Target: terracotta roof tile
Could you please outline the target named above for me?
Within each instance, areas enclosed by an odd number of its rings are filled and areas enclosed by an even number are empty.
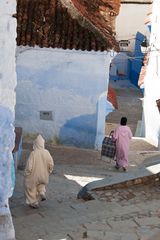
[[[118,109],[118,105],[117,98],[115,90],[111,87],[109,85],[108,90],[107,100],[110,102],[111,102],[115,109]]]
[[[131,4],[129,3],[134,4],[132,3],[141,4],[150,4],[154,1],[152,0],[121,0],[121,3],[126,3]]]
[[[109,21],[105,21],[103,17],[100,20],[99,13],[94,15],[92,11],[88,10],[87,9],[88,4],[83,6],[83,4],[78,5],[85,9],[81,12],[78,8],[75,8],[75,16],[72,15],[69,7],[62,3],[68,0],[17,0],[17,45],[26,45],[33,46],[37,45],[41,47],[48,47],[68,49],[95,50],[100,50],[101,51],[115,48],[114,49],[118,50],[118,45],[113,35],[112,27],[110,25]],[[112,1],[100,1],[103,2],[108,2],[110,9],[114,9],[117,14],[118,4],[119,0],[116,0],[115,10]],[[90,18],[91,15],[97,19],[94,23]],[[90,7],[94,7],[94,4],[90,3]],[[81,1],[84,3],[85,1]]]
[[[109,44],[113,46],[117,51],[119,47],[114,37],[115,31],[115,17],[118,15],[120,7],[120,0],[114,0],[116,1],[108,0],[98,0],[94,1],[78,0],[72,0],[72,2],[82,16],[92,24],[101,34]],[[67,2],[69,0],[62,0],[63,2]]]
[[[141,68],[140,75],[139,73],[138,86],[140,87],[144,85],[144,79],[146,75],[147,67],[149,59],[149,53],[147,53],[144,55],[143,66]]]

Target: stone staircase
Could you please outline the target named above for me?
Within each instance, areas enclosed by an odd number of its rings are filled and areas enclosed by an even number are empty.
[[[130,151],[139,151],[150,152],[154,151],[152,152],[158,151],[157,147],[156,147],[150,143],[144,138],[138,137],[133,137],[131,141],[130,147]]]
[[[160,191],[159,187],[160,175],[160,152],[144,138],[137,137],[137,133],[132,139],[129,154],[129,162],[130,164],[128,172],[121,172],[114,169],[114,161],[108,164],[100,160],[98,151],[87,149],[83,149],[61,146],[48,146],[48,148],[53,155],[55,161],[56,171],[53,176],[52,184],[50,180],[50,197],[47,202],[47,207],[41,207],[41,209],[33,213],[27,210],[24,210],[24,206],[17,202],[17,198],[14,198],[18,208],[12,208],[15,223],[19,233],[23,235],[23,240],[33,239],[39,230],[39,222],[45,227],[47,239],[56,239],[80,240],[84,239],[93,240],[140,240],[159,239],[160,219],[160,212],[159,208],[160,204],[159,195]],[[141,119],[142,112],[141,95],[138,89],[126,88],[116,89],[119,105],[119,109],[109,114],[106,120],[106,135],[115,128],[119,122],[122,115],[128,117],[128,124],[131,128],[134,135],[135,135],[138,123]],[[72,193],[77,188],[74,181],[69,180],[70,183],[75,185],[66,185],[66,177],[61,180],[60,175],[68,172],[69,175],[85,176],[91,177],[96,175],[104,179],[90,182],[82,188],[78,194],[78,200],[72,199]],[[30,151],[33,147],[24,143],[22,158],[19,164],[19,169],[23,170]],[[64,190],[63,185],[67,190],[67,194],[69,194],[69,202],[60,200],[59,199],[60,194],[64,195]],[[34,217],[34,229],[31,223]],[[18,194],[21,186],[17,186]],[[82,199],[90,200],[94,201],[82,201]],[[152,184],[147,188],[148,183]],[[19,173],[19,178],[23,174]],[[136,190],[141,185],[141,189]],[[52,221],[56,217],[57,221]],[[135,193],[136,200],[133,198]]]
[[[137,136],[139,131],[138,130],[140,126],[142,113],[142,97],[140,91],[134,87],[128,88],[119,88],[115,89],[117,95],[118,105],[118,109],[108,115],[106,119],[106,135],[110,134],[110,131],[115,129],[120,120],[122,116],[126,116],[128,119],[128,125],[131,129],[133,133],[133,137],[131,141],[129,153],[129,170],[127,174],[120,173],[115,178],[115,175],[109,178],[107,178],[97,181],[92,182],[83,187],[78,194],[78,197],[87,200],[95,199],[94,196],[94,190],[104,190],[116,188],[126,187],[139,184],[144,184],[146,183],[160,181],[160,153],[156,147],[154,146],[143,137]]]
[[[116,93],[117,97],[118,105],[118,109],[117,109],[109,114],[106,118],[106,135],[108,135],[119,123],[122,116],[126,116],[128,120],[128,125],[131,129],[134,137],[133,138],[131,142],[130,149],[130,151],[155,151],[158,149],[157,148],[148,142],[145,138],[141,138],[140,133],[142,114],[142,104],[143,98],[142,94],[138,88],[132,85],[129,81],[125,80],[124,81],[120,80],[121,81],[114,82],[110,82],[110,86],[113,87]]]
[[[133,135],[135,135],[137,127],[138,121],[140,121],[142,118],[142,97],[143,97],[139,89],[133,86],[134,87],[125,87],[118,86],[118,81],[116,87],[116,88],[111,84],[112,88],[113,86],[115,91],[116,92],[118,104],[118,109],[109,114],[106,119],[106,134],[109,134],[111,130],[113,130],[119,123],[122,116],[126,116],[128,120],[128,125],[131,129],[133,133]]]

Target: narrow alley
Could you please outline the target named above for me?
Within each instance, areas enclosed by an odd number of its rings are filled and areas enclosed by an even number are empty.
[[[43,202],[38,210],[27,207],[24,202],[23,185],[23,171],[18,169],[17,174],[16,187],[12,198],[10,200],[10,206],[16,233],[16,240],[36,240],[40,239],[47,240],[55,240],[70,239],[78,240],[82,239],[103,240],[109,239],[110,240],[138,240],[155,232],[160,228],[159,222],[160,214],[160,203],[159,196],[160,190],[159,183],[142,186],[143,185],[121,189],[97,192],[97,199],[87,202],[81,200],[77,200],[77,194],[81,187],[91,181],[98,180],[104,178],[109,178],[113,176],[116,178],[126,173],[114,171],[114,163],[108,164],[99,160],[99,153],[92,151],[61,147],[53,148],[55,163],[55,170],[51,176],[47,194],[47,201]],[[154,160],[155,164],[159,161],[160,155],[158,152],[145,152],[140,150],[136,153],[130,153],[130,158],[132,165],[128,172],[136,171],[136,169],[150,163]]]
[[[10,205],[16,233],[16,240],[36,240],[40,239],[47,240],[79,240],[83,239],[96,240],[139,240],[148,239],[146,237],[155,233],[160,227],[160,202],[159,198],[160,188],[158,182],[144,185],[132,186],[127,188],[102,191],[97,191],[95,200],[86,202],[80,199],[77,199],[77,195],[80,189],[88,183],[94,181],[102,179],[118,178],[122,178],[127,173],[115,170],[114,165],[114,161],[107,163],[100,159],[100,152],[94,150],[80,149],[71,147],[46,145],[53,156],[55,163],[55,169],[51,176],[47,194],[47,201],[43,202],[39,209],[31,209],[25,205],[23,190],[23,171],[26,159],[31,146],[24,143],[23,156],[17,171],[16,187],[13,196],[10,200]],[[139,169],[143,169],[147,166],[159,163],[160,155],[159,151],[154,147],[145,141],[145,139],[134,138],[132,141],[129,156],[129,168],[127,174],[135,172]],[[134,112],[138,112],[136,120],[138,122],[140,115],[141,105],[137,105],[136,99],[139,98],[139,91],[134,90],[132,97],[127,97],[127,104],[123,106],[123,110],[127,115],[131,116],[134,107]],[[128,95],[131,96],[130,94],[133,90],[128,89]],[[125,96],[118,96],[124,100]],[[126,113],[125,106],[128,106]],[[127,90],[123,88],[123,93]],[[119,94],[122,91],[118,90]]]
[[[47,0],[1,0],[0,9],[0,50],[1,54],[0,65],[0,172],[0,240],[152,240],[160,240],[160,97],[160,33],[159,29],[160,21],[160,0]],[[110,134],[114,128],[111,150],[113,159],[101,155],[102,142],[105,136]],[[26,202],[24,191],[25,186],[29,197]],[[35,141],[38,134],[41,139],[40,144]],[[35,199],[29,200],[32,191]],[[52,156],[55,164],[53,170]],[[25,170],[26,165],[29,155],[29,161]]]

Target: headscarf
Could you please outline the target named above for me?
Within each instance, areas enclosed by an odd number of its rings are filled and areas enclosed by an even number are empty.
[[[45,148],[44,144],[45,146],[45,141],[41,135],[39,134],[35,140],[33,146],[33,148],[34,150],[39,149],[40,150]]]
[[[127,122],[127,118],[126,117],[122,117],[120,123],[120,125],[125,126],[126,126]]]

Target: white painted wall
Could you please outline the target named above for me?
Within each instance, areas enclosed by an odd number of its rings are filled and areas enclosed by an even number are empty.
[[[111,59],[110,53],[104,52],[94,52],[54,49],[42,48],[44,49],[38,48],[17,48],[17,72],[18,84],[16,90],[17,94],[16,113],[16,125],[21,126],[25,132],[30,134],[37,133],[41,133],[45,138],[54,140],[57,136],[60,142],[77,146],[90,147],[94,147],[98,122],[97,121],[97,114],[98,100],[100,96],[108,87],[109,66]],[[39,113],[41,110],[53,112],[53,120],[49,121],[40,119]],[[103,115],[103,126],[105,123],[105,115]]]
[[[107,105],[106,102],[106,91],[100,95],[98,102],[98,106],[97,121],[97,127],[96,136],[95,145],[95,149],[100,150],[101,150],[102,144],[103,138],[104,140],[105,132],[105,125],[104,116],[106,116],[111,112],[115,110],[115,109],[112,104],[113,103],[111,103],[107,101]]]
[[[160,47],[160,33],[159,29],[160,23],[160,2],[159,0],[155,0],[153,4],[152,16],[151,21],[152,29],[150,37],[150,50],[149,48],[150,54],[149,63],[147,69],[146,75],[144,81],[145,90],[144,103],[144,112],[143,127],[145,130],[145,135],[155,146],[159,146],[160,149],[160,114],[157,107],[156,102],[157,99],[160,99],[160,55],[159,51]]]
[[[148,32],[144,24],[145,19],[146,19],[151,7],[151,4],[121,4],[120,11],[120,12],[116,19],[116,36],[117,40],[126,40],[130,39],[130,44],[127,50],[128,51],[133,51],[134,49],[135,40],[136,34],[138,31],[145,35],[148,35]]]
[[[13,125],[14,117],[15,95],[14,89],[16,85],[15,57],[16,37],[16,20],[11,15],[16,12],[16,0],[9,1],[1,0],[0,5],[0,217],[1,221],[0,228],[0,239],[7,240],[13,240],[15,236],[12,221],[8,204],[8,198],[12,195],[14,184],[14,165],[12,154],[12,150],[14,146],[14,129]]]

